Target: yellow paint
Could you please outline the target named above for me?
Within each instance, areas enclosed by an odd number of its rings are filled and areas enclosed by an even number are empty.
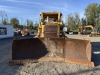
[[[45,25],[58,25],[58,30],[57,34],[59,38],[60,32],[60,26],[61,26],[63,22],[61,20],[62,13],[58,12],[41,12],[40,14],[41,18],[41,22],[39,23],[38,30],[38,36],[45,37],[44,35],[44,31]],[[45,22],[45,19],[49,19],[52,18],[56,19],[56,21],[50,22],[49,21]]]

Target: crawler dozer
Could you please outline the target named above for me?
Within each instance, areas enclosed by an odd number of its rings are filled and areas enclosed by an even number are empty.
[[[90,40],[86,40],[74,39],[66,37],[65,36],[63,30],[63,23],[61,19],[62,15],[62,13],[58,12],[42,12],[40,13],[41,19],[41,20],[38,26],[38,32],[37,37],[25,38],[17,38],[13,39],[12,50],[12,61],[9,62],[15,64],[23,63],[21,64],[28,62],[43,62],[47,61],[58,62],[67,62],[71,63],[80,64],[91,67],[95,66],[94,65],[94,64],[91,60],[91,56],[92,52],[91,51],[91,47]]]

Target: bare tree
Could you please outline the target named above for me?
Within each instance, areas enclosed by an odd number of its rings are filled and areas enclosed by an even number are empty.
[[[1,10],[0,9],[0,13],[1,23],[2,23],[5,13],[5,11]]]
[[[7,24],[8,20],[8,17],[4,10],[0,10],[0,23],[5,24]]]

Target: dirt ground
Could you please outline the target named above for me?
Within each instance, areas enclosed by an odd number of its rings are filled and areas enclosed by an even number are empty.
[[[90,39],[91,41],[93,53],[92,56],[92,61],[94,61],[95,67],[93,68],[86,67],[78,64],[63,63],[59,62],[46,62],[32,63],[28,63],[23,65],[19,65],[11,66],[7,63],[11,60],[11,53],[12,39],[0,39],[0,75],[100,75],[100,37],[91,37],[84,35],[85,36],[77,35],[66,35],[70,38],[81,39]]]

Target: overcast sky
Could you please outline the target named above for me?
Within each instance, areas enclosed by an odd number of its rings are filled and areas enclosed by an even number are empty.
[[[88,4],[95,2],[96,3],[100,3],[100,0],[0,0],[0,10],[3,10],[7,13],[8,17],[9,18],[16,17],[20,20],[24,20],[29,19],[38,21],[39,20],[39,16],[40,12],[45,11],[43,12],[48,11],[48,12],[53,11],[57,11],[62,12],[63,16],[65,17],[63,17],[64,19],[67,15],[67,14],[75,12],[78,12],[82,18],[83,16],[84,18],[84,10]]]

